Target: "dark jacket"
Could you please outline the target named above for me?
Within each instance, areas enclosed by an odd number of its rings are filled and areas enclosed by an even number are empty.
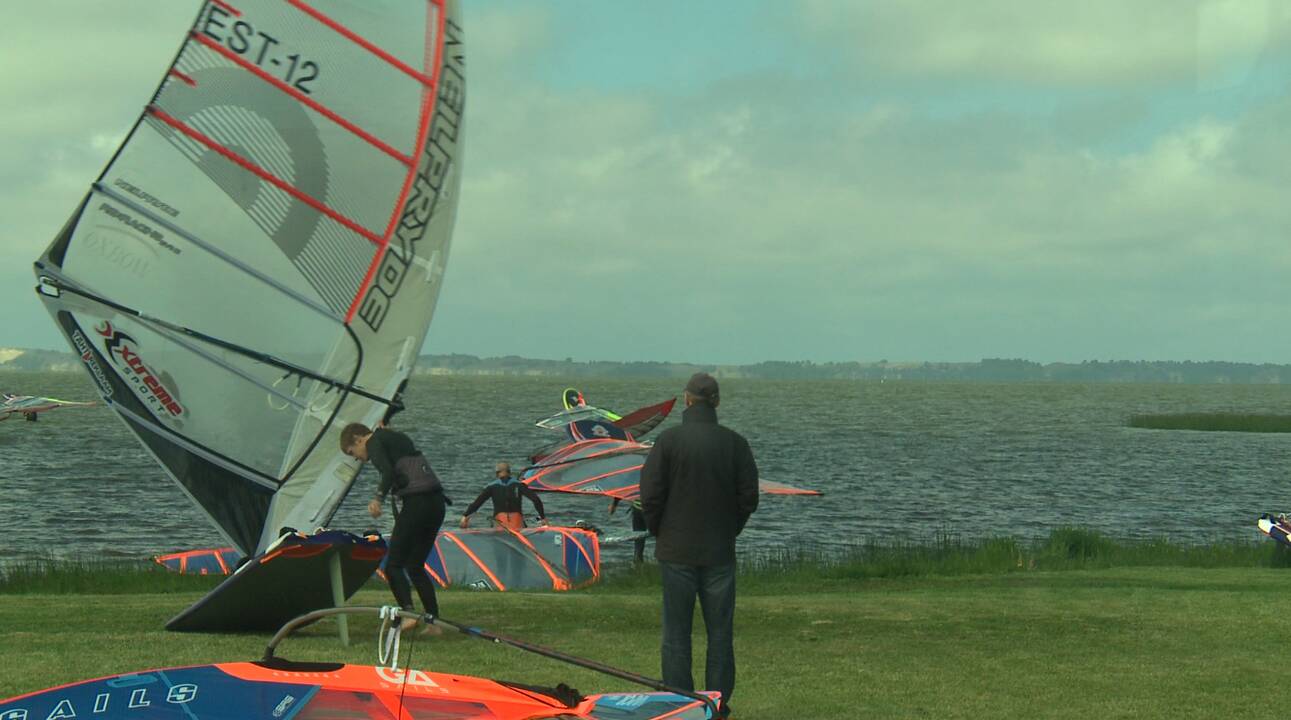
[[[696,403],[684,411],[681,424],[662,433],[648,455],[641,474],[641,506],[650,533],[656,536],[655,556],[660,561],[697,566],[723,565],[735,561],[735,540],[758,505],[758,471],[747,441],[739,434],[718,424],[716,410],[705,403]]]
[[[375,498],[382,501],[393,490],[398,497],[429,492],[442,491],[442,485],[438,477],[415,447],[408,436],[399,432],[378,427],[367,442],[368,459],[380,473],[380,480]]]
[[[527,497],[533,504],[540,518],[546,520],[544,505],[536,492],[516,478],[509,477],[504,480],[496,480],[486,486],[476,499],[467,507],[463,514],[468,516],[476,513],[486,500],[492,500],[494,516],[505,513],[522,513],[521,497]]]

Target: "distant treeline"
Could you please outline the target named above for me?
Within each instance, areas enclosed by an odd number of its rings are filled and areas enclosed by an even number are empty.
[[[81,364],[78,357],[68,352],[64,352],[45,350],[24,350],[0,348],[0,369],[7,370],[34,371],[71,371],[77,369]]]
[[[1093,361],[1045,364],[1019,359],[984,359],[978,362],[951,363],[833,362],[826,363],[771,361],[748,365],[711,365],[683,363],[538,360],[512,356],[485,358],[459,354],[422,356],[418,372],[471,375],[526,375],[588,377],[682,378],[702,370],[726,378],[915,381],[997,381],[1074,382],[1278,384],[1291,381],[1291,365],[1182,361]]]
[[[975,362],[849,362],[771,361],[746,365],[721,365],[686,363],[549,360],[510,356],[481,358],[470,354],[421,355],[417,368],[418,374],[654,378],[684,378],[700,370],[725,378],[900,381],[961,381],[1088,382],[1230,384],[1270,384],[1291,383],[1291,365],[1241,363],[1209,361],[1086,361],[1078,363],[1040,363],[1019,359],[990,358]],[[49,371],[75,370],[81,363],[72,353],[43,350],[0,350],[0,370]]]

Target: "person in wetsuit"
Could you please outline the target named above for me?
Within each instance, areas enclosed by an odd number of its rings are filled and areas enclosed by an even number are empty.
[[[362,461],[370,461],[381,474],[377,491],[368,504],[368,512],[374,518],[380,517],[385,499],[392,491],[403,506],[395,509],[395,522],[389,541],[385,571],[396,602],[405,610],[413,610],[411,587],[415,587],[426,613],[437,617],[439,612],[434,583],[425,571],[424,564],[442,524],[449,501],[445,496],[440,480],[406,434],[382,427],[372,430],[360,423],[352,423],[342,430],[340,442],[343,453]],[[416,621],[404,619],[401,630],[408,630],[416,626]],[[428,624],[425,632],[437,634],[442,632],[437,626]]]
[[[639,500],[633,500],[630,504],[632,531],[637,532],[647,531],[648,526]],[[646,537],[641,537],[634,540],[634,564],[640,564],[644,562],[644,550],[646,542]],[[613,515],[616,511],[621,501],[619,498],[614,498],[609,507],[608,514]]]
[[[486,500],[491,499],[493,507],[493,517],[495,524],[517,530],[525,527],[522,512],[521,496],[526,497],[532,502],[539,516],[541,525],[548,525],[543,504],[536,492],[512,476],[509,463],[499,462],[495,467],[496,479],[483,489],[479,495],[466,509],[460,520],[460,527],[468,529],[471,516],[479,509]]]

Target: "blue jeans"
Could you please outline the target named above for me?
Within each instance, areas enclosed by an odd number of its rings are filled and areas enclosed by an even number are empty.
[[[735,604],[735,562],[717,566],[690,566],[660,561],[663,598],[662,624],[663,628],[661,653],[663,682],[684,690],[694,690],[692,671],[692,629],[695,600],[699,599],[707,635],[706,671],[704,689],[721,692],[723,705],[729,702],[735,683],[735,661],[733,645],[733,624]]]

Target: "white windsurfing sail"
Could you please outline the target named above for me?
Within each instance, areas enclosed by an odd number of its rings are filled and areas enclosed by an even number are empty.
[[[232,543],[248,555],[264,548],[284,525],[310,530],[329,521],[357,475],[359,464],[339,452],[338,432],[347,422],[378,422],[413,368],[432,316],[448,256],[459,183],[464,95],[463,38],[455,0],[208,0],[142,117],[35,268],[42,300],[88,369],[104,400]]]

